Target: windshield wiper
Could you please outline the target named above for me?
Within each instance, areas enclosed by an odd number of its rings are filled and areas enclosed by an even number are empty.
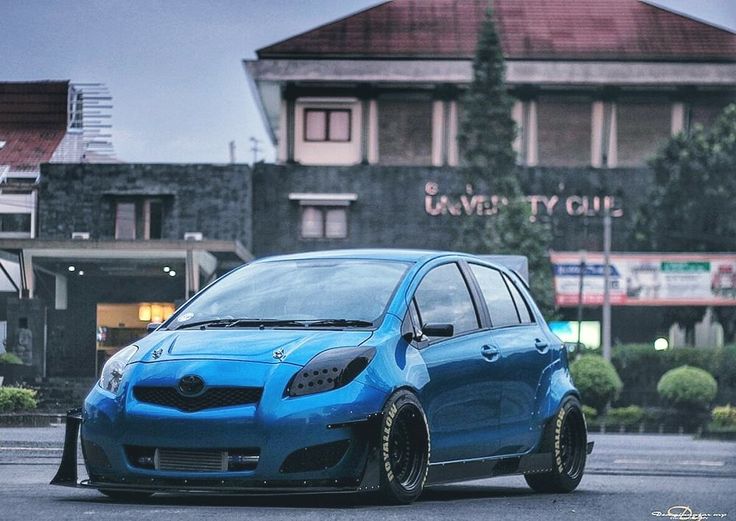
[[[233,322],[239,320],[232,318],[223,318],[219,319],[213,319],[198,321],[187,323],[182,324],[174,329],[181,329],[193,327],[200,327],[207,326],[222,327],[231,325]]]
[[[373,322],[354,319],[344,319],[322,319],[305,321],[309,327],[369,327],[374,325]]]
[[[239,326],[252,327],[284,327],[295,326],[304,327],[308,326],[307,321],[287,319],[251,319],[248,318],[244,319],[235,319],[225,327],[235,327]]]
[[[374,326],[372,322],[350,319],[307,319],[303,320],[289,319],[268,319],[246,318],[220,318],[186,323],[179,326],[175,329],[181,329],[195,327],[223,327],[227,328],[238,327],[367,327]]]

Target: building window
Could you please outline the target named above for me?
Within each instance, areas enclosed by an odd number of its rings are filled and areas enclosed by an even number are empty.
[[[347,142],[351,141],[351,121],[352,115],[350,109],[305,109],[304,114],[304,140],[310,142]]]
[[[31,230],[31,213],[4,213],[0,215],[0,232],[10,234],[20,233],[29,234]]]
[[[147,239],[161,239],[163,235],[163,201],[156,199],[141,199],[139,200],[127,200],[117,201],[115,207],[115,239],[124,240]]]
[[[132,240],[136,239],[136,205],[132,202],[118,202],[116,206],[115,229],[115,239],[126,240]]]
[[[339,207],[319,206],[302,206],[301,227],[301,237],[307,239],[318,239],[322,238],[331,239],[341,239],[347,237],[347,207],[343,206]]]

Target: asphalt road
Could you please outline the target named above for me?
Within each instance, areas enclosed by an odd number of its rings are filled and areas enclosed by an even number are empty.
[[[553,519],[607,520],[612,519],[640,520],[655,519],[654,512],[666,513],[670,507],[687,506],[693,514],[678,519],[703,519],[736,518],[736,442],[696,441],[686,436],[662,435],[590,435],[597,445],[589,460],[586,475],[577,491],[566,495],[535,494],[527,487],[522,477],[505,477],[430,488],[414,505],[395,507],[381,506],[353,496],[248,497],[214,497],[157,495],[144,503],[132,504],[116,503],[93,491],[47,486],[60,458],[63,427],[42,429],[0,429],[0,520],[71,519],[199,520],[208,518],[304,521],[362,519],[389,521],[397,519],[426,521],[436,519],[461,521],[496,519],[530,520]]]

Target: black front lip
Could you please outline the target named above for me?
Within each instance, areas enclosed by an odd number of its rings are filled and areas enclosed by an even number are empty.
[[[109,481],[104,478],[84,480],[75,485],[75,487],[134,492],[149,492],[228,495],[233,494],[265,495],[278,494],[307,494],[330,493],[344,493],[357,492],[370,489],[364,487],[361,479],[321,480],[280,480],[276,481],[197,479],[142,478],[138,479],[127,479],[123,482],[117,481]]]

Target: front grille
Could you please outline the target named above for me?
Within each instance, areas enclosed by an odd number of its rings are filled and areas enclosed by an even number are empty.
[[[165,471],[215,472],[227,471],[228,455],[227,451],[203,451],[187,450],[165,449],[156,449],[154,460],[155,469]]]
[[[126,455],[131,465],[138,468],[166,471],[201,472],[247,471],[255,469],[258,464],[260,451],[258,448],[240,448],[223,450],[211,449],[183,449],[159,448],[136,446],[125,446]]]
[[[305,472],[319,470],[324,470],[334,466],[343,458],[349,446],[349,440],[342,440],[340,441],[306,447],[293,452],[286,458],[281,467],[280,472],[287,473]]]
[[[175,387],[161,387],[135,386],[134,395],[136,399],[142,402],[173,408],[186,412],[193,412],[215,408],[258,403],[262,393],[262,388],[250,387],[217,387],[209,388],[200,395],[196,396],[182,396]]]

